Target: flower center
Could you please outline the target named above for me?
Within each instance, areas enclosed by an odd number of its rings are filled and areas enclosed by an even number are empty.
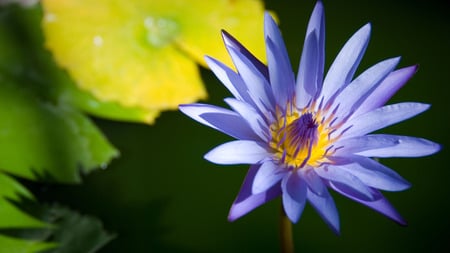
[[[294,108],[284,113],[278,113],[277,119],[270,127],[272,139],[271,138],[270,145],[279,161],[288,167],[294,169],[300,169],[307,165],[314,167],[328,161],[327,158],[328,151],[333,147],[332,144],[336,139],[330,137],[332,132],[334,132],[334,128],[330,126],[329,122],[320,117],[321,112],[311,112],[306,110],[300,111]]]

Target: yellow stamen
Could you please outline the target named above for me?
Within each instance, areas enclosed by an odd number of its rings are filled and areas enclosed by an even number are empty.
[[[299,109],[292,105],[287,107],[284,112],[277,110],[277,120],[270,126],[271,136],[270,146],[273,148],[276,158],[288,167],[299,169],[307,165],[309,166],[316,167],[325,162],[328,162],[327,155],[329,155],[329,149],[336,140],[330,136],[337,128],[330,126],[331,118],[324,119],[325,113],[320,110],[311,112],[309,108]]]

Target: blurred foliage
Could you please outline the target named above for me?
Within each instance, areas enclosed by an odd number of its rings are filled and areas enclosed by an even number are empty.
[[[44,253],[91,253],[96,252],[107,243],[115,237],[115,235],[105,231],[100,220],[94,217],[80,214],[62,206],[55,205],[51,206],[44,206],[41,210],[41,216],[43,220],[52,224],[53,228],[45,229],[47,230],[38,231],[43,240],[55,242],[58,246],[46,251]]]
[[[49,225],[19,209],[17,206],[12,203],[14,201],[19,202],[23,197],[31,200],[35,199],[30,192],[15,180],[4,174],[0,173],[0,232],[7,229],[30,228],[40,228],[42,229],[48,227]],[[0,253],[23,252],[35,252],[53,247],[55,244],[44,242],[41,240],[24,240],[0,234]]]
[[[123,120],[129,119],[128,110],[135,115],[133,119],[143,122],[152,123],[161,110],[174,109],[181,103],[189,103],[207,97],[196,63],[206,65],[203,58],[205,54],[213,56],[230,63],[225,49],[222,45],[220,30],[225,29],[237,36],[259,56],[264,58],[264,48],[262,26],[264,8],[260,1],[250,0],[216,0],[212,1],[194,0],[139,1],[109,0],[90,1],[86,0],[42,0],[44,15],[42,25],[46,39],[45,46],[52,51],[57,62],[67,70],[82,90],[89,93],[101,103],[115,103],[116,109],[123,107],[117,112],[104,112],[102,108],[79,101],[79,105],[88,112],[99,116]]]
[[[27,253],[38,252],[54,247],[54,245],[49,243],[44,243],[40,241],[36,241],[28,240],[18,239],[11,237],[0,235],[0,253],[10,253],[14,252],[21,253]]]
[[[0,113],[4,118],[0,123],[0,167],[5,172],[30,179],[54,180],[60,182],[75,183],[80,181],[79,173],[80,169],[86,173],[100,166],[104,168],[111,158],[117,155],[117,151],[110,145],[101,133],[89,119],[78,111],[67,105],[61,104],[55,104],[38,100],[23,84],[19,84],[4,75],[1,80],[0,91]]]
[[[33,195],[9,175],[35,180],[65,183],[80,183],[80,172],[85,174],[100,167],[105,168],[112,158],[118,156],[118,151],[113,147],[89,118],[64,99],[59,98],[64,88],[52,88],[61,85],[71,86],[69,77],[51,61],[50,54],[43,49],[39,25],[40,12],[38,8],[26,9],[13,5],[0,8],[0,114],[2,118],[0,122],[0,231],[15,229],[51,229],[49,223],[32,216],[17,206],[23,199],[35,200]],[[56,245],[42,240],[21,240],[14,236],[3,234],[0,237],[0,252],[36,252]]]
[[[70,209],[56,204],[50,205],[44,205],[36,203],[33,199],[23,196],[16,200],[11,200],[15,205],[43,221],[47,223],[47,226],[31,228],[27,227],[20,228],[16,226],[12,228],[1,228],[2,235],[0,235],[0,253],[23,252],[62,253],[80,253],[78,252],[89,253],[96,252],[107,243],[115,237],[115,235],[105,231],[100,220],[94,217],[86,215],[82,215]],[[2,243],[5,242],[6,246]],[[22,238],[21,240],[16,238]]]

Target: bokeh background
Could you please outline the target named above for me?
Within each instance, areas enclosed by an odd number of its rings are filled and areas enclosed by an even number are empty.
[[[58,202],[87,214],[101,218],[106,230],[116,233],[117,237],[98,252],[279,252],[278,223],[280,200],[274,200],[233,223],[227,221],[227,214],[246,173],[247,166],[220,166],[208,163],[202,157],[208,150],[230,138],[194,122],[177,111],[163,112],[153,126],[94,119],[96,123],[122,154],[105,170],[100,170],[83,177],[84,181],[81,185],[70,185],[27,183],[40,202]],[[358,72],[379,61],[391,57],[401,55],[402,59],[399,67],[420,64],[419,73],[389,102],[416,101],[433,104],[431,109],[422,115],[388,128],[385,132],[423,137],[443,144],[442,152],[430,157],[407,159],[382,159],[383,163],[394,169],[413,184],[412,188],[403,192],[385,194],[408,222],[408,227],[402,227],[371,210],[333,193],[340,214],[341,224],[341,236],[334,235],[310,206],[306,207],[301,219],[294,227],[294,238],[297,252],[447,252],[450,248],[450,191],[449,187],[450,169],[448,162],[449,131],[450,13],[448,1],[380,0],[324,1],[326,17],[326,67],[329,66],[343,44],[357,29],[368,22],[372,22],[372,38]],[[281,28],[294,68],[298,67],[307,21],[316,1],[265,0],[266,8],[277,12]],[[201,69],[202,76],[209,95],[208,103],[223,105],[223,97],[231,96],[208,69]]]

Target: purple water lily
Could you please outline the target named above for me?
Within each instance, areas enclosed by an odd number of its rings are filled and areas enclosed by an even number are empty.
[[[218,146],[205,155],[206,159],[217,164],[251,164],[250,168],[239,193],[231,208],[229,215],[230,222],[237,219],[263,204],[281,195],[285,213],[293,223],[298,222],[307,200],[334,232],[339,233],[339,218],[335,204],[328,190],[331,189],[349,198],[365,205],[401,224],[406,223],[379,191],[400,191],[409,188],[410,184],[398,174],[372,158],[397,157],[418,157],[433,154],[440,149],[440,145],[424,139],[405,136],[370,133],[414,116],[428,109],[430,105],[412,102],[384,105],[416,72],[417,65],[394,70],[399,61],[399,57],[387,59],[374,65],[354,79],[354,74],[367,46],[371,30],[370,24],[363,26],[348,40],[335,59],[324,79],[324,51],[325,31],[323,6],[320,0],[315,7],[308,25],[297,77],[294,76],[285,46],[277,26],[270,14],[265,14],[265,35],[267,66],[257,59],[232,36],[223,31],[223,39],[237,72],[211,57],[205,57],[209,67],[235,97],[224,99],[232,110],[205,104],[180,105],[180,111],[199,122],[238,139]]]

